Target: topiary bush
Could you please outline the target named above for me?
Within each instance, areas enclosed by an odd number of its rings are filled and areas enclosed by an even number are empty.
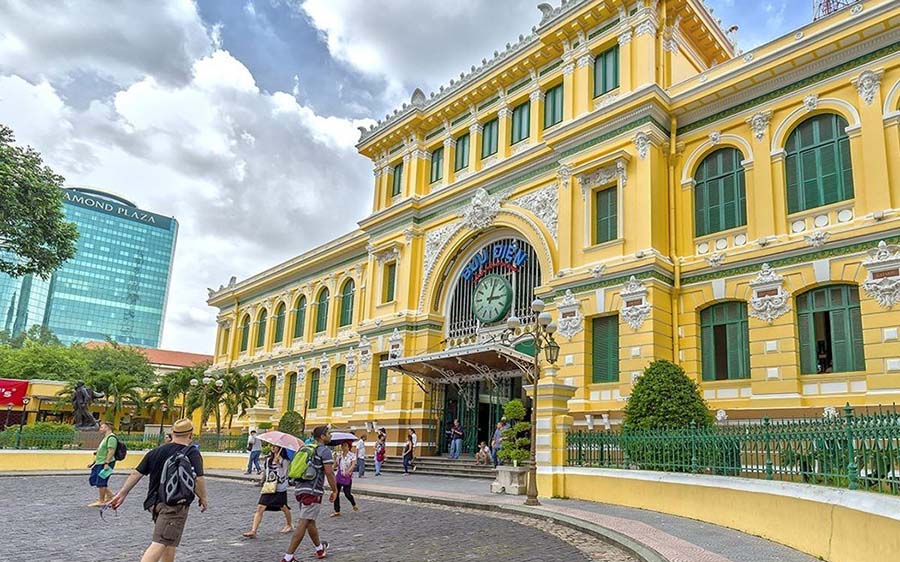
[[[692,421],[699,428],[712,426],[713,418],[696,382],[689,378],[681,367],[667,360],[656,360],[649,365],[638,379],[626,404],[624,415],[625,428],[630,429],[657,429],[690,428]]]
[[[527,436],[531,429],[531,425],[524,421],[526,410],[521,400],[516,399],[508,402],[504,407],[504,414],[511,426],[502,432],[503,438],[500,451],[496,454],[501,461],[517,463],[530,459],[530,448],[531,440]]]
[[[304,422],[302,415],[295,411],[288,411],[283,414],[277,426],[278,431],[292,435],[299,438],[302,437],[302,430]]]

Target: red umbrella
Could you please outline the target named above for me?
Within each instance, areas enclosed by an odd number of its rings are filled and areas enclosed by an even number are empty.
[[[294,451],[298,451],[302,446],[300,440],[292,435],[277,431],[269,431],[258,436],[258,439],[280,447]]]

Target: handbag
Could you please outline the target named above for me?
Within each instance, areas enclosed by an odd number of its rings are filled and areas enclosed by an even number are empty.
[[[266,480],[263,485],[261,491],[262,494],[272,494],[276,493],[278,481],[278,477],[276,472],[267,467],[266,470]]]

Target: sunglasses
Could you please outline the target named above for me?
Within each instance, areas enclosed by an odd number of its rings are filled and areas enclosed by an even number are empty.
[[[101,520],[104,520],[104,512],[109,509],[112,509],[116,518],[118,515],[117,510],[113,508],[110,507],[112,506],[108,503],[101,506],[99,511]]]

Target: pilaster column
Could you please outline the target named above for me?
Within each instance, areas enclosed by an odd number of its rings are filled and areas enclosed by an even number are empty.
[[[633,85],[635,89],[647,84],[653,84],[657,82],[656,70],[657,66],[656,37],[659,25],[655,6],[656,2],[651,1],[649,6],[642,8],[636,15],[637,20],[634,26],[634,70]]]
[[[575,74],[576,70],[576,63],[573,56],[563,65],[563,122],[571,121],[574,118],[576,106],[576,78]],[[543,119],[540,124],[543,125]],[[540,115],[543,116],[543,111]]]
[[[479,122],[475,121],[469,125],[470,143],[469,171],[474,173],[481,169],[481,159],[483,140],[483,126]]]
[[[532,145],[541,142],[543,133],[543,123],[545,93],[539,89],[535,89],[529,94],[530,104],[530,122],[529,141]]]
[[[565,445],[566,433],[571,427],[571,422],[567,423],[568,402],[575,395],[576,387],[565,383],[558,377],[558,367],[546,364],[542,369],[542,375],[537,385],[536,398],[534,392],[535,385],[528,385],[526,390],[532,395],[536,409],[536,459],[538,471],[538,485],[539,495],[544,497],[556,495],[556,487],[553,481],[552,468],[565,466]]]
[[[415,175],[416,167],[409,150],[406,150],[403,156],[403,173],[400,196],[401,199],[410,197],[413,192],[415,183]]]
[[[511,128],[511,120],[512,110],[504,103],[500,108],[498,112],[498,157],[502,159],[508,157],[510,152]]]
[[[635,88],[632,69],[634,62],[632,54],[632,41],[634,33],[626,10],[623,5],[619,10],[619,33],[618,37],[619,51],[619,70],[620,92],[624,93],[632,91]]]
[[[776,220],[784,216],[774,214],[777,207],[775,191],[783,191],[783,185],[775,185],[773,181],[771,158],[768,156],[771,143],[771,111],[762,111],[746,119],[751,131],[752,154],[745,154],[743,163],[746,183],[745,188],[747,198],[748,240],[753,240],[777,234]],[[752,164],[746,161],[753,159]]]
[[[455,163],[456,141],[448,132],[443,141],[444,150],[443,171],[443,176],[444,184],[447,185],[454,183],[454,171]]]
[[[881,94],[881,85],[884,70],[866,70],[850,82],[857,89],[860,100],[858,106],[861,123],[861,141],[865,148],[863,152],[862,167],[865,185],[874,186],[883,180],[888,169],[887,156],[887,145],[882,112],[883,102]],[[856,213],[860,216],[886,210],[900,205],[900,201],[892,201],[890,189],[885,185],[866,190],[866,208],[859,208]],[[861,193],[863,184],[855,183],[854,193]],[[854,163],[854,173],[858,166]]]
[[[571,115],[564,113],[566,120],[590,112],[592,109],[594,70],[594,58],[590,52],[584,52],[578,56],[575,70],[573,78],[573,92],[571,99],[574,101],[570,104],[566,103],[565,112],[571,104],[572,109]],[[567,96],[567,103],[569,99]]]

